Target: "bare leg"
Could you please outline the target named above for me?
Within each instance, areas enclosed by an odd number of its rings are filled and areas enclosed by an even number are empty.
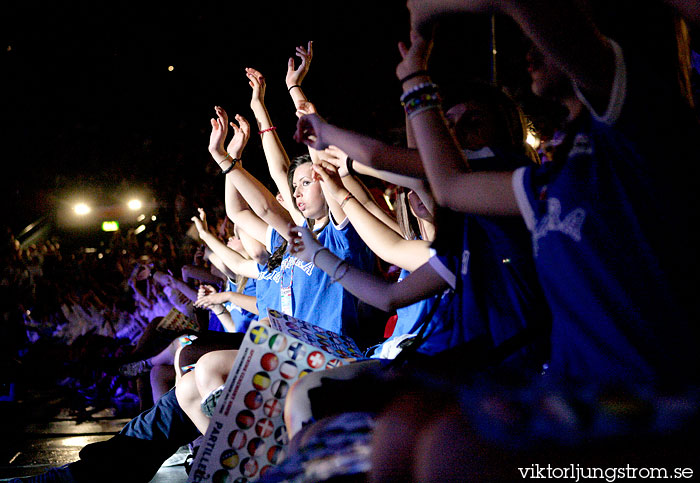
[[[160,397],[173,387],[175,380],[175,371],[172,364],[170,365],[154,365],[150,372],[150,380],[153,397],[153,401],[157,401]]]
[[[182,376],[175,389],[178,403],[183,410],[201,433],[205,434],[209,425],[210,419],[201,411],[201,396],[197,387],[193,370]]]
[[[217,351],[209,352],[201,356],[197,362],[194,371],[195,378],[197,386],[202,397],[204,397],[215,389],[224,384],[232,367],[239,350],[219,350]]]
[[[172,366],[174,362],[174,356],[177,350],[180,346],[179,337],[170,343],[165,349],[158,354],[150,358],[150,362],[154,365],[165,365]]]
[[[379,362],[375,360],[356,362],[333,369],[315,372],[311,373],[296,381],[291,387],[285,400],[284,413],[284,420],[290,440],[303,426],[303,425],[313,419],[308,391],[313,388],[320,387],[322,378],[328,378],[336,380],[348,380],[352,379],[370,368],[378,366]]]

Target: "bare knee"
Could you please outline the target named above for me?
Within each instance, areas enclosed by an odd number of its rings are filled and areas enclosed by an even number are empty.
[[[194,373],[197,386],[201,394],[205,395],[220,386],[224,383],[232,367],[238,352],[237,350],[222,350],[207,353],[201,356],[197,362],[195,368]]]

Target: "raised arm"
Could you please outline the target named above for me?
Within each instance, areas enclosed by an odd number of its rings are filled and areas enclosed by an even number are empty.
[[[292,219],[287,210],[283,208],[266,187],[241,167],[240,157],[249,135],[249,123],[240,115],[235,116],[241,126],[234,123],[229,124],[235,130],[234,136],[227,150],[223,148],[228,126],[228,120],[226,112],[222,108],[216,107],[217,118],[211,120],[212,128],[209,149],[214,160],[226,175],[225,190],[227,214],[232,221],[261,243],[265,244],[268,224],[280,230],[286,231],[286,223]]]
[[[350,220],[354,228],[373,252],[384,260],[407,270],[413,271],[429,260],[429,242],[420,240],[406,240],[373,215],[356,199],[350,193],[342,184],[335,168],[327,162],[322,165],[314,166],[314,170],[319,174],[333,196],[342,206],[346,215]]]
[[[255,301],[255,297],[228,291],[220,292],[216,292],[215,287],[204,285],[199,288],[196,302],[194,303],[195,307],[207,309],[213,312],[217,317],[227,332],[236,332],[235,324],[230,314],[223,304],[229,302],[234,304],[252,313],[257,314],[257,309]]]
[[[350,174],[347,168],[347,162],[348,156],[338,148],[334,146],[330,146],[323,151],[319,152],[321,160],[334,166],[342,182],[342,184],[365,209],[383,223],[397,233],[401,233],[399,226],[396,220],[382,209],[376,202],[374,198],[361,180],[355,176]]]
[[[302,46],[296,47],[296,56],[300,58],[300,62],[299,66],[295,68],[294,58],[290,57],[288,61],[287,73],[285,78],[286,86],[297,110],[301,102],[308,101],[301,88],[302,81],[308,73],[313,55],[313,41],[309,41],[306,48]]]
[[[260,265],[266,265],[269,255],[266,249],[265,244],[260,242],[251,236],[244,230],[237,226],[236,230],[238,237],[247,254]]]
[[[398,79],[404,79],[408,76],[413,76],[403,83],[404,93],[402,99],[411,124],[416,142],[434,198],[439,205],[463,212],[488,215],[515,215],[519,213],[511,183],[512,174],[508,172],[471,172],[466,158],[457,141],[449,128],[441,107],[437,87],[431,81],[426,69],[431,43],[412,30],[411,35],[412,43],[409,49],[401,42],[398,47],[403,59],[396,69]]]
[[[425,264],[410,274],[401,283],[390,283],[377,276],[351,266],[320,245],[308,229],[290,226],[288,233],[290,244],[290,250],[296,257],[308,262],[311,262],[329,275],[360,300],[388,312],[414,303],[444,291],[448,287],[446,283],[429,264]]]
[[[423,178],[425,175],[418,151],[398,146],[389,145],[371,137],[350,130],[344,129],[328,123],[317,114],[302,115],[298,122],[294,140],[305,144],[317,150],[322,150],[331,145],[335,145],[353,159],[378,170],[383,170],[412,177]]]
[[[201,240],[219,257],[229,270],[236,274],[242,275],[249,278],[258,278],[258,269],[256,261],[244,258],[241,254],[230,248],[217,237],[210,233],[207,228],[206,215],[203,209],[199,208],[199,218],[193,216],[192,218]]]
[[[610,44],[600,33],[587,14],[573,0],[469,0],[465,1],[451,0],[408,0],[408,7],[411,17],[412,28],[427,39],[434,25],[440,18],[454,13],[481,12],[493,11],[511,17],[542,53],[547,58],[552,60],[586,95],[596,112],[605,112],[612,87],[615,69],[614,53]]]
[[[272,122],[264,102],[266,83],[262,74],[257,70],[250,68],[246,68],[246,72],[252,91],[250,106],[254,114],[258,126],[258,130],[261,140],[270,175],[284,201],[284,206],[298,225],[303,222],[303,216],[296,208],[287,180],[287,173],[290,162],[277,133],[276,128]]]

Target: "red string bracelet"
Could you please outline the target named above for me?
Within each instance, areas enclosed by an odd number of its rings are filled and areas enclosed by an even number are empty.
[[[266,132],[276,130],[276,127],[274,126],[267,128],[259,131],[259,135],[260,133],[261,135]]]

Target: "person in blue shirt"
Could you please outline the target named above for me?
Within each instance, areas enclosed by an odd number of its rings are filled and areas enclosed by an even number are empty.
[[[251,128],[242,116],[236,116],[239,125],[231,123],[235,132],[228,152],[223,147],[229,122],[225,111],[217,106],[217,119],[212,119],[212,136],[210,142],[210,152],[215,161],[226,175],[226,213],[234,223],[259,242],[263,242],[270,253],[266,270],[259,273],[257,284],[261,287],[262,300],[267,306],[258,308],[265,310],[278,304],[282,312],[335,332],[352,336],[356,334],[358,325],[357,299],[340,285],[331,283],[331,276],[308,262],[300,260],[287,252],[287,226],[295,220],[286,207],[279,203],[275,196],[241,166],[240,157]],[[302,156],[294,159],[287,168],[287,187],[278,187],[284,200],[286,193],[293,193],[295,216],[300,215],[306,226],[312,226],[317,236],[328,249],[360,266],[368,269],[373,266],[373,256],[347,219],[339,203],[325,194],[319,176],[313,171],[310,156]],[[199,359],[194,370],[180,379],[176,391],[181,406],[204,433],[210,419],[201,412],[201,400],[223,384],[237,354],[235,350],[210,352]],[[262,76],[254,70],[247,77],[261,86]],[[261,132],[262,137],[277,136],[274,131]],[[277,157],[282,146],[274,143]],[[273,300],[276,292],[279,300]]]
[[[697,286],[697,235],[688,221],[697,211],[697,197],[688,178],[696,180],[698,121],[679,81],[681,69],[672,68],[679,57],[674,37],[656,36],[618,16],[612,23],[623,35],[607,37],[574,2],[515,2],[488,3],[515,20],[535,44],[528,61],[533,93],[559,101],[569,114],[562,128],[565,140],[557,146],[551,163],[495,173],[475,173],[465,169],[464,158],[448,134],[439,102],[425,102],[410,115],[423,165],[440,205],[471,214],[522,216],[530,230],[537,272],[552,312],[551,360],[546,375],[519,390],[500,387],[497,383],[445,389],[438,396],[447,402],[416,425],[410,421],[431,396],[397,399],[376,428],[373,481],[420,480],[464,478],[510,481],[513,473],[499,462],[514,460],[547,447],[548,462],[559,463],[577,455],[600,466],[615,460],[648,464],[659,446],[646,444],[660,431],[678,433],[674,448],[682,449],[688,415],[697,417],[697,398],[678,397],[690,404],[683,418],[663,413],[663,387],[697,388],[698,309],[692,294]],[[428,35],[439,15],[483,10],[485,2],[410,2],[413,44],[401,48],[402,58],[396,76],[405,80],[403,101],[410,106],[440,92],[427,72]],[[610,409],[604,402],[612,396],[624,407],[650,403],[652,413],[637,421],[598,423]],[[672,25],[667,7],[655,1],[653,26]],[[495,394],[500,415],[511,414],[509,421],[482,408]],[[565,419],[547,417],[555,399]],[[400,454],[390,449],[392,440],[406,438]],[[560,444],[565,433],[575,445]],[[596,447],[608,449],[614,440],[614,452],[596,451]],[[630,42],[626,35],[636,30],[640,33]]]
[[[519,368],[538,369],[547,357],[546,344],[549,326],[549,313],[534,270],[530,241],[524,223],[516,218],[500,219],[451,213],[441,215],[442,221],[438,227],[439,236],[432,248],[425,242],[409,251],[413,264],[411,272],[394,284],[383,281],[348,264],[339,270],[339,283],[363,300],[384,310],[401,310],[421,301],[432,300],[416,313],[401,314],[393,336],[378,347],[371,357],[392,358],[421,330],[421,342],[417,350],[423,355],[437,355],[451,349],[458,351],[468,343],[479,341],[484,352],[528,331],[535,334],[525,346],[508,357],[508,363]],[[512,99],[497,88],[480,83],[468,83],[463,90],[464,94],[449,112],[453,131],[472,157],[470,168],[476,171],[501,171],[535,163],[527,155],[522,113]],[[319,148],[331,143],[341,145],[363,159],[389,167],[389,152],[404,163],[418,155],[409,150],[392,147],[381,148],[379,142],[328,124],[315,114],[300,121],[301,129],[313,128],[314,140],[300,138]],[[308,375],[293,386],[285,405],[285,418],[289,435],[295,435],[305,424],[317,418],[312,412],[308,393],[325,379],[341,380],[352,379],[378,365],[366,362]],[[317,266],[333,272],[340,261],[317,243],[307,230],[294,228],[290,233],[295,237],[291,250],[306,260],[315,257]],[[325,164],[315,168],[338,201],[344,199],[348,193],[334,178],[335,169]],[[361,210],[361,203],[351,197],[344,206],[355,223],[361,221],[356,212]],[[433,303],[439,304],[434,315],[428,314]],[[324,415],[333,414],[334,408],[323,408]],[[499,112],[500,116],[482,114],[491,111]],[[455,294],[440,297],[447,289]],[[369,144],[375,147],[363,152]],[[418,250],[421,246],[425,251],[425,256]],[[378,408],[381,404],[380,398],[376,398]],[[473,130],[464,129],[467,123]]]

